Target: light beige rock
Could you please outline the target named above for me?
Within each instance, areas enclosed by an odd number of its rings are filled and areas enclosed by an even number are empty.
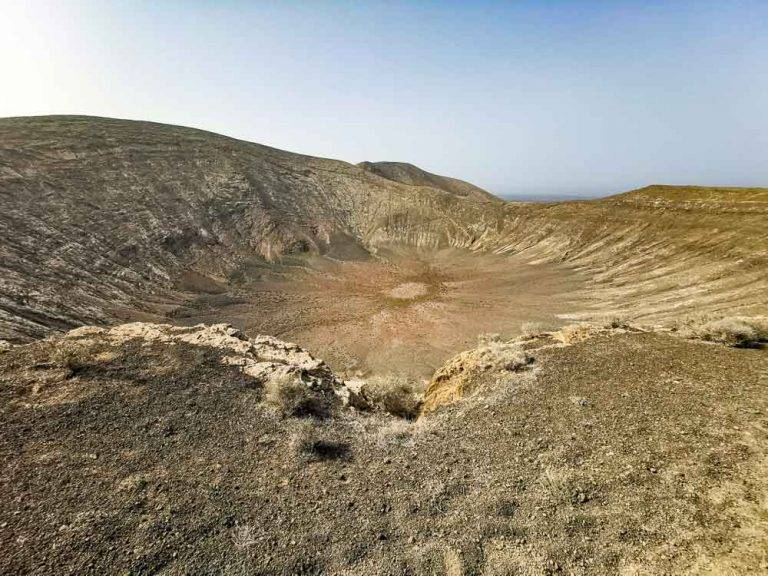
[[[483,376],[506,371],[518,371],[526,368],[532,359],[518,343],[491,341],[474,349],[463,352],[453,357],[436,371],[425,393],[421,413],[426,414],[442,406],[451,404],[473,393],[483,381]]]
[[[207,325],[203,324],[187,327],[139,322],[134,322],[107,328],[88,326],[75,329],[64,335],[62,339],[76,341],[81,344],[89,344],[96,341],[107,342],[118,347],[130,341],[139,341],[148,346],[154,343],[183,343],[216,349],[226,352],[221,361],[226,364],[239,367],[243,373],[261,382],[283,380],[288,377],[301,381],[314,391],[336,396],[341,404],[363,409],[366,405],[358,390],[347,386],[342,380],[336,377],[326,363],[294,343],[286,342],[270,336],[260,335],[250,339],[237,329],[227,324]]]

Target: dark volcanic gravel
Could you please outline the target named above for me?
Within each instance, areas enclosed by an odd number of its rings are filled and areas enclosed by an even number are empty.
[[[768,400],[768,353],[686,341],[659,333],[615,333],[600,335],[572,346],[533,349],[533,371],[509,377],[481,394],[411,423],[388,416],[346,412],[329,420],[281,419],[264,407],[261,388],[235,368],[221,365],[217,351],[190,345],[99,345],[87,357],[63,364],[58,343],[42,341],[0,354],[0,500],[0,572],[7,574],[448,574],[679,574],[719,568],[741,574],[765,573]]]

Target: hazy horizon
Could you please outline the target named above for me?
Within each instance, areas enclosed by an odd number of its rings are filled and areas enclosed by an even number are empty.
[[[350,161],[402,161],[479,185],[500,196],[602,196],[654,183],[745,186],[768,186],[768,165],[762,157],[768,138],[768,4],[761,2],[580,2],[378,3],[188,3],[106,2],[96,7],[82,2],[37,2],[5,4],[0,25],[0,54],[5,80],[0,99],[0,117],[48,114],[88,114],[191,126],[296,152]]]

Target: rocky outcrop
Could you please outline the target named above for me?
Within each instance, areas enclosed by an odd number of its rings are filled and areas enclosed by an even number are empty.
[[[568,347],[598,336],[614,335],[643,331],[639,328],[616,321],[604,326],[586,323],[569,324],[556,331],[535,331],[508,341],[502,341],[498,334],[482,335],[478,347],[458,353],[436,370],[427,387],[421,407],[421,415],[426,415],[438,409],[478,395],[487,396],[489,392],[503,390],[521,382],[520,376],[535,377],[537,352],[550,348]]]
[[[519,343],[493,341],[482,344],[476,348],[460,353],[449,360],[435,372],[425,393],[421,411],[422,415],[430,413],[440,407],[454,403],[473,394],[485,385],[502,378],[508,377],[510,373],[528,370],[533,359]]]
[[[240,331],[226,324],[179,327],[170,325],[136,322],[105,328],[89,326],[71,330],[60,339],[59,346],[65,350],[71,343],[82,348],[98,344],[104,354],[103,348],[119,348],[130,342],[148,346],[155,344],[170,346],[182,344],[210,348],[222,353],[221,364],[236,366],[246,375],[254,379],[260,384],[271,382],[297,381],[306,386],[311,392],[322,396],[331,403],[360,406],[358,395],[333,374],[327,364],[297,345],[264,335],[248,338]]]

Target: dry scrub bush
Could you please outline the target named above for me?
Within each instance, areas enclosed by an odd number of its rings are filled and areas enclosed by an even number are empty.
[[[348,444],[331,440],[321,434],[322,430],[328,431],[329,429],[316,421],[302,420],[298,424],[289,435],[288,446],[288,453],[294,462],[305,463],[313,461],[346,459],[349,452]]]
[[[256,532],[252,526],[248,524],[236,524],[232,533],[233,546],[238,550],[244,550],[254,545],[257,541],[256,536]]]
[[[543,324],[536,322],[525,322],[521,324],[521,332],[524,337],[529,338],[542,334],[545,330]]]
[[[628,329],[632,326],[623,318],[618,316],[613,316],[615,317],[610,318],[606,324],[604,328],[613,329]]]
[[[288,443],[288,452],[294,460],[306,460],[312,451],[312,447],[317,439],[317,435],[313,423],[309,421],[301,421],[299,425],[292,430],[289,436]]]
[[[83,345],[61,342],[55,349],[51,357],[51,361],[56,365],[69,370],[73,374],[78,373],[94,363],[92,351],[89,347]]]
[[[427,418],[420,418],[416,420],[408,420],[381,415],[375,416],[376,424],[370,431],[371,437],[380,448],[384,448],[396,446],[413,447],[419,437],[432,431],[444,421],[437,415]]]
[[[589,338],[595,331],[594,327],[588,324],[572,324],[564,327],[554,334],[555,338],[565,344],[569,345],[583,341]]]
[[[393,420],[379,428],[376,434],[376,443],[379,447],[384,448],[390,446],[412,446],[414,442],[413,436],[415,424],[406,420],[399,419]]]
[[[375,377],[368,380],[363,386],[361,392],[372,409],[388,413],[401,418],[412,419],[417,418],[421,405],[422,395],[415,385],[402,376],[388,376],[386,377]]]
[[[543,472],[539,479],[547,500],[553,502],[557,502],[564,498],[567,490],[567,486],[569,479],[569,474],[565,470],[551,466],[547,466]]]
[[[478,335],[478,346],[484,346],[492,343],[501,341],[501,335],[497,333],[483,333]]]
[[[479,369],[486,370],[500,370],[517,371],[528,365],[532,361],[530,357],[519,344],[502,342],[492,342],[476,349],[474,361]]]
[[[742,317],[725,318],[687,326],[680,329],[680,333],[687,338],[693,338],[722,343],[730,346],[741,347],[755,346],[768,341],[768,317],[763,316],[749,317]]]
[[[331,412],[331,402],[320,393],[313,390],[298,378],[291,375],[285,375],[271,378],[265,383],[263,401],[274,408],[284,417],[325,417]]]

